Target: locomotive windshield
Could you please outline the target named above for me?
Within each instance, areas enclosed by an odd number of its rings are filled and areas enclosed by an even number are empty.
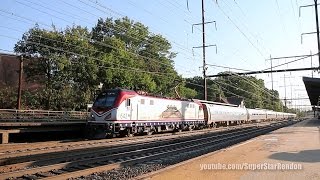
[[[116,99],[118,95],[118,91],[106,91],[108,92],[104,92],[100,94],[99,94],[95,102],[94,101],[93,107],[98,107],[102,108],[113,107]]]

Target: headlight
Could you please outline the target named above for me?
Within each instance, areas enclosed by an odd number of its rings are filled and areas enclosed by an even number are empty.
[[[93,115],[91,112],[90,117],[91,122],[92,121],[95,121],[94,113]]]

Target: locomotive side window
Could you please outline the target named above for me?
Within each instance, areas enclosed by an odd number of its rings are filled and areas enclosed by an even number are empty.
[[[145,99],[141,99],[141,104],[145,104]]]
[[[130,106],[131,105],[131,101],[132,100],[128,99],[126,101],[126,106]]]
[[[154,105],[154,100],[150,100],[150,105]]]

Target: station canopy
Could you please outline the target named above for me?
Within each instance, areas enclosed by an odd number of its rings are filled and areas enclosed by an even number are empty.
[[[319,106],[320,100],[320,78],[317,78],[303,77],[303,81],[305,85],[310,101],[312,106]]]

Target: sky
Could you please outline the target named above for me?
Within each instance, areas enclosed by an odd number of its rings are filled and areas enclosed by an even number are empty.
[[[73,24],[84,26],[92,28],[100,17],[104,18],[111,17],[116,19],[126,16],[135,21],[139,21],[149,27],[150,32],[162,35],[171,42],[173,51],[179,53],[174,60],[176,70],[184,77],[202,76],[202,48],[192,48],[202,45],[202,27],[197,25],[192,28],[192,24],[201,23],[201,0],[110,0],[106,1],[98,0],[2,0],[0,10],[0,52],[11,53],[16,42],[21,38],[23,33],[38,23],[41,28],[50,30],[52,24],[59,28],[64,28]],[[316,34],[303,35],[303,41],[301,41],[301,33],[316,32],[314,7],[301,8],[299,13],[299,6],[313,4],[314,0],[260,0],[256,1],[250,0],[204,0],[205,6],[205,21],[216,21],[205,26],[206,38],[206,45],[216,45],[206,48],[207,75],[214,75],[220,72],[230,70],[238,73],[243,71],[219,67],[215,65],[254,71],[270,68],[270,62],[269,58],[315,54],[317,50]],[[298,72],[273,73],[274,89],[278,90],[281,98],[308,98],[301,76],[312,76],[311,70]],[[278,69],[311,67],[311,57],[278,67]],[[288,102],[289,107],[307,107],[311,104],[308,99]],[[260,74],[255,76],[264,80],[266,87],[271,88],[271,74]],[[272,60],[273,66],[291,61],[297,58]],[[318,56],[313,56],[312,61],[312,66],[319,66]],[[320,77],[319,72],[313,72],[314,77]]]

